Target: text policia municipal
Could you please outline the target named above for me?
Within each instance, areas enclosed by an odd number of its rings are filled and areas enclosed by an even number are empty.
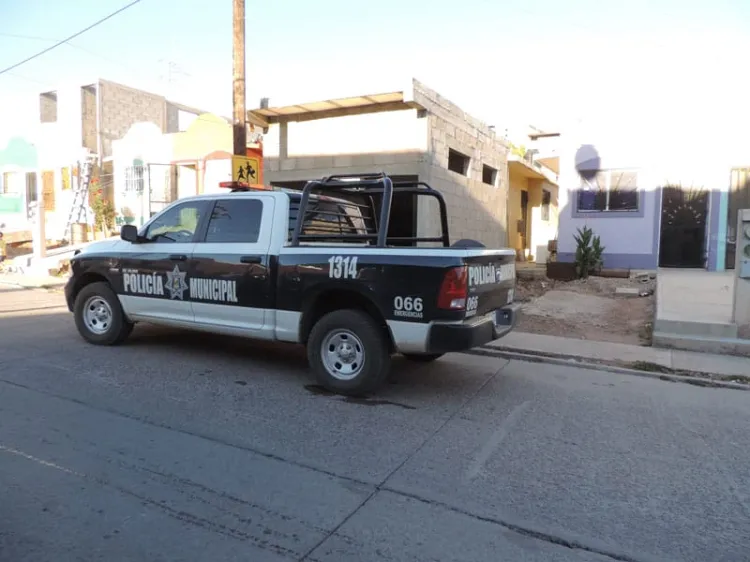
[[[123,292],[127,294],[160,297],[167,296],[171,299],[177,299],[184,300],[184,292],[188,290],[190,300],[205,300],[234,303],[238,303],[236,281],[228,280],[192,277],[186,282],[186,273],[181,271],[176,267],[164,275],[157,273],[146,274],[135,270],[123,270]]]

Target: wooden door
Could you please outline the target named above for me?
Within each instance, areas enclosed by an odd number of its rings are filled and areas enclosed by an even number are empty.
[[[55,206],[54,171],[42,171],[42,191],[44,208],[45,212],[55,212]]]

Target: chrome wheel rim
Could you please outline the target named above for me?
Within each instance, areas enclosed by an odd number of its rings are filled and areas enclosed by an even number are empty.
[[[91,332],[98,335],[104,334],[110,329],[113,319],[113,315],[111,307],[107,301],[101,296],[93,296],[88,299],[85,304],[83,310],[83,318],[86,328]]]
[[[364,367],[365,353],[364,346],[361,341],[353,332],[343,329],[339,329],[330,332],[324,339],[321,346],[321,355],[324,367],[331,376],[339,380],[348,381],[357,377]]]

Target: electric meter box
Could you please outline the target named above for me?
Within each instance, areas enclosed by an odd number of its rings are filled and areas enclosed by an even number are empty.
[[[737,266],[738,272],[738,277],[748,279],[750,279],[750,209],[744,209],[739,211],[737,237],[737,247],[738,262]]]

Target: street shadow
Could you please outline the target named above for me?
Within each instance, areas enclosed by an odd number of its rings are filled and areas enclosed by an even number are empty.
[[[153,378],[159,378],[159,365],[174,363],[194,363],[196,374],[224,381],[227,388],[239,388],[245,384],[254,385],[254,375],[263,376],[269,372],[302,388],[316,384],[308,365],[305,346],[300,345],[265,341],[150,325],[143,323],[138,324],[129,338],[121,345],[109,347],[88,344],[77,333],[72,314],[63,309],[47,314],[43,306],[35,309],[0,314],[0,375],[28,362],[42,361],[65,369],[80,365],[84,372],[90,364],[117,372],[126,363],[133,365],[133,356],[137,357],[139,369],[154,365]],[[373,397],[388,397],[394,400],[411,402],[430,397],[459,395],[473,388],[478,373],[482,375],[499,368],[500,360],[495,361],[491,368],[476,370],[465,365],[476,358],[455,354],[428,364],[416,364],[399,355],[393,355],[391,375],[387,383]]]
[[[279,342],[270,342],[239,337],[212,334],[143,324],[139,324],[124,346],[137,351],[157,348],[177,354],[198,354],[203,358],[210,357],[212,361],[223,361],[235,365],[257,365],[260,369],[278,370],[280,376],[288,377],[292,376],[307,385],[316,383],[309,368],[306,349],[304,345]],[[399,354],[392,356],[392,369],[386,387],[377,393],[420,395],[425,393],[465,391],[473,376],[462,371],[466,370],[460,355],[451,355],[426,364],[414,363]]]

